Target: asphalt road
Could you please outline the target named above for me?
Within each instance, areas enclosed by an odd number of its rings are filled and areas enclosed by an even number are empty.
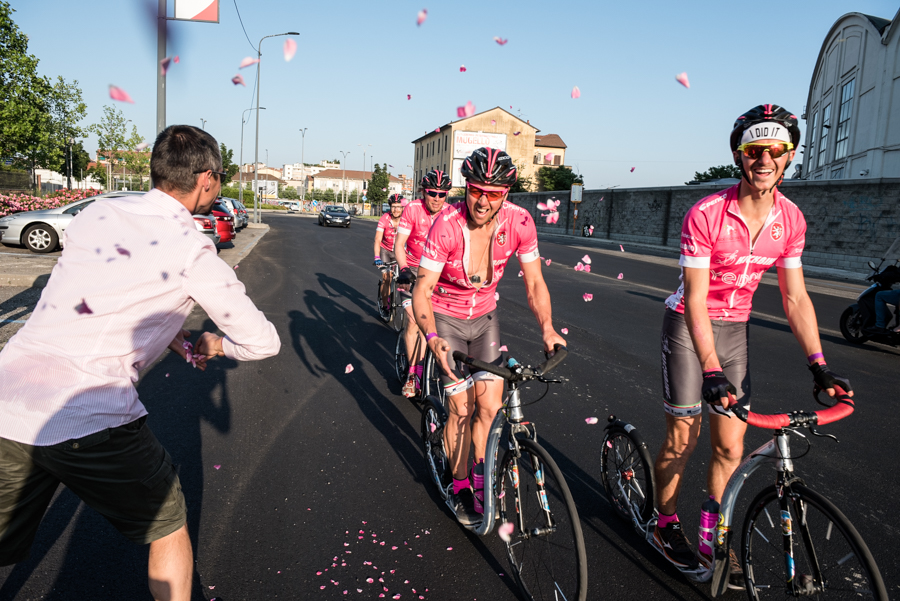
[[[401,395],[391,367],[395,335],[377,321],[372,300],[377,275],[370,264],[374,224],[357,220],[350,229],[316,227],[315,220],[293,215],[266,215],[271,230],[238,268],[251,297],[277,327],[284,346],[279,356],[256,364],[217,359],[204,374],[168,354],[145,372],[137,388],[151,415],[148,422],[180,466],[197,566],[195,599],[370,599],[401,594],[401,599],[500,600],[517,598],[497,534],[480,540],[457,525],[428,482],[419,441],[419,411]],[[599,481],[599,446],[605,416],[612,413],[637,425],[654,455],[664,433],[659,368],[659,334],[665,297],[677,286],[678,269],[629,255],[591,251],[592,274],[572,270],[585,249],[542,241],[541,253],[553,263],[544,269],[553,301],[556,328],[568,328],[569,358],[558,372],[567,381],[525,412],[567,477],[580,512],[589,557],[590,599],[707,599],[708,587],[689,584],[610,510]],[[850,300],[813,292],[829,366],[852,379],[859,408],[851,418],[824,428],[841,440],[813,439],[811,452],[795,464],[810,486],[826,494],[851,518],[875,556],[893,597],[899,595],[896,512],[900,486],[894,474],[898,356],[892,348],[847,345],[837,334],[837,319]],[[29,561],[0,570],[0,599],[150,599],[146,587],[146,549],[130,544],[68,491],[62,491],[48,510]],[[761,412],[814,408],[804,356],[784,322],[777,287],[763,284],[756,295],[750,335],[755,410]],[[499,287],[503,342],[521,362],[541,361],[539,333],[513,264]],[[691,540],[695,541],[709,452],[705,432],[686,476],[679,512]],[[774,478],[769,470],[755,475],[744,487],[744,503]],[[213,327],[198,308],[186,325],[196,332]],[[750,431],[747,451],[768,440],[765,431]],[[590,415],[601,418],[597,426],[584,423]],[[725,598],[740,599],[744,594],[731,592]]]

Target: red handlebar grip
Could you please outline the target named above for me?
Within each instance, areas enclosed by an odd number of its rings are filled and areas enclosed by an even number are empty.
[[[790,422],[790,417],[786,414],[780,414],[766,415],[749,412],[748,414],[747,423],[753,426],[769,429],[777,429],[789,426]]]
[[[839,399],[838,403],[834,406],[827,409],[816,412],[818,419],[818,424],[823,425],[837,421],[846,417],[853,413],[855,408],[853,401],[841,387],[834,385],[837,400]]]

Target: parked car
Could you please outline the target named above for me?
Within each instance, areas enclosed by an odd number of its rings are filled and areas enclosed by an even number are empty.
[[[351,206],[348,212],[350,216],[356,216],[358,213],[357,207],[354,205],[355,206]]]
[[[63,233],[76,215],[87,206],[99,199],[144,194],[140,192],[111,192],[102,194],[68,204],[57,208],[17,213],[0,218],[0,242],[5,245],[23,245],[34,253],[49,253],[60,247]]]
[[[239,229],[245,227],[248,223],[246,211],[241,211],[239,207],[240,204],[238,200],[226,197],[219,197],[218,201],[225,205],[229,210],[234,218],[234,223],[235,229]]]
[[[212,207],[211,215],[216,219],[217,230],[220,236],[220,242],[230,242],[236,237],[235,222],[235,218],[227,206],[217,200]]]
[[[325,205],[320,213],[318,217],[318,225],[323,226],[339,225],[346,228],[350,226],[350,222],[351,218],[348,212],[342,207],[338,205]]]
[[[202,215],[196,214],[191,217],[193,217],[197,230],[210,238],[214,245],[217,245],[220,241],[220,235],[217,229],[217,223],[215,219],[212,215]]]
[[[242,227],[246,227],[249,223],[249,213],[245,205],[239,201],[235,201],[237,208],[238,213],[242,219],[243,223]]]

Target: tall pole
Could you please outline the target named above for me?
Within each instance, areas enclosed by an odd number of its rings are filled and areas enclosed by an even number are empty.
[[[243,183],[243,160],[242,156],[243,150],[243,139],[244,125],[246,122],[244,118],[248,111],[257,110],[256,107],[243,110],[242,116],[241,139],[240,156],[239,160],[240,164],[239,175],[239,201],[242,205]],[[266,107],[261,107],[261,110],[266,110]]]
[[[343,157],[341,162],[342,168],[342,203],[346,202],[345,185],[345,159],[347,154],[350,154],[350,151],[340,151]]]
[[[306,176],[305,171],[305,158],[304,154],[305,150],[305,134],[308,128],[300,129],[302,135],[301,152],[301,171],[303,179],[303,185],[301,189],[301,204],[305,201]]]
[[[259,130],[259,110],[256,110],[256,117],[255,149],[254,168],[254,222],[259,224],[258,199],[258,152]],[[275,37],[289,35],[300,35],[296,32],[288,32],[286,33],[269,35],[261,38],[258,47],[258,60],[261,60],[261,44],[264,39],[271,37]],[[257,81],[256,85],[257,91],[257,108],[259,108],[260,90],[261,85],[260,78],[260,62],[257,62]],[[162,3],[166,0],[160,0]]]
[[[158,39],[156,68],[157,80],[157,105],[156,130],[157,136],[166,128],[166,95],[165,78],[162,73],[161,64],[166,57],[166,40],[167,0],[158,0]]]
[[[205,123],[208,121],[202,118],[201,119],[202,125],[202,129],[205,130]]]

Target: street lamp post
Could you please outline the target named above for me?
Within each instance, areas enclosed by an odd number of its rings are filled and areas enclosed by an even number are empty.
[[[358,144],[358,146],[362,148],[363,154],[363,177],[364,175],[365,169],[365,165],[366,151],[367,147],[371,147],[373,145],[369,144],[364,146],[362,144]],[[362,191],[362,185],[361,185],[358,196],[358,200],[361,195]]]
[[[415,172],[413,165],[407,165],[408,168],[410,168],[412,173],[411,178],[410,192],[411,200],[415,198],[416,191]]]
[[[345,172],[346,170],[345,165],[345,161],[346,155],[350,154],[350,151],[340,151],[342,155],[342,159],[341,163],[342,167],[342,203],[346,203],[345,178]]]
[[[259,110],[256,110],[256,120],[254,174],[254,222],[259,224],[258,199],[258,149],[259,127]],[[299,32],[287,32],[287,33],[268,35],[260,39],[258,46],[257,79],[257,107],[259,107],[260,91],[261,84],[260,79],[261,51],[261,44],[263,40],[272,37],[276,37],[290,35],[299,35]]]
[[[305,159],[304,155],[305,149],[305,134],[308,128],[301,128],[300,130],[302,135],[301,156],[301,172],[303,179],[303,185],[301,189],[301,203],[305,202],[306,175],[305,168]],[[302,204],[301,207],[302,210]]]
[[[239,185],[239,201],[242,205],[243,183],[243,160],[242,156],[243,150],[243,140],[244,124],[247,122],[243,119],[248,111],[257,110],[256,106],[243,111],[242,116],[241,139],[240,154]],[[260,110],[266,110],[266,107],[260,107]]]
[[[205,123],[208,121],[202,118],[200,119],[202,124],[202,128],[205,132]]]

